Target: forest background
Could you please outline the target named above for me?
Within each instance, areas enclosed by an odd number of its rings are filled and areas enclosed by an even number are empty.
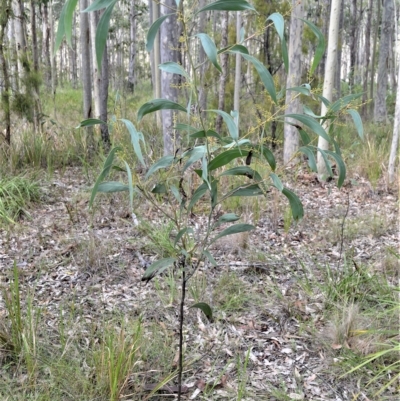
[[[0,195],[2,290],[3,377],[0,390],[6,400],[17,385],[18,393],[13,399],[76,399],[83,391],[84,399],[145,399],[157,391],[182,395],[182,386],[172,384],[181,371],[183,326],[175,337],[175,307],[187,312],[185,393],[208,399],[394,399],[398,391],[399,363],[397,278],[399,253],[396,222],[400,101],[400,68],[398,35],[399,1],[393,0],[252,1],[247,8],[240,0],[195,13],[215,3],[208,1],[96,1],[91,5],[87,0],[51,1],[2,0],[0,15],[0,86],[1,90]],[[266,164],[259,172],[272,180],[272,187],[254,186],[269,202],[235,190],[216,207],[211,200],[210,220],[226,223],[241,218],[230,244],[221,240],[199,255],[188,296],[209,319],[205,326],[200,315],[178,302],[183,286],[176,244],[193,239],[188,228],[180,230],[161,214],[180,205],[190,189],[196,201],[196,178],[208,185],[214,197],[210,154],[197,157],[191,148],[211,131],[212,147],[226,133],[238,144],[245,146],[246,163],[225,171],[232,159],[219,165],[228,178],[219,180],[222,190],[238,186],[237,176],[256,178],[249,164],[266,148]],[[202,167],[186,188],[171,185],[172,202],[163,185],[169,182],[159,170],[174,167],[180,154]],[[160,260],[175,266],[175,270],[156,278],[152,290],[140,285],[141,269],[158,273]],[[142,204],[134,197],[132,182],[136,180],[146,200]],[[157,172],[146,193],[140,180]],[[320,122],[330,138],[324,136],[310,119]],[[46,313],[53,325],[50,331],[44,327]],[[111,197],[94,197],[96,191],[112,193]],[[161,362],[153,378],[149,377],[159,358]],[[46,340],[55,345],[55,355],[46,346]],[[307,136],[310,130],[319,134],[314,141]],[[208,265],[218,266],[218,271],[205,272]],[[190,119],[178,119],[183,108]],[[279,197],[279,191],[289,200],[289,206]],[[120,161],[109,169],[117,153]],[[155,292],[158,300],[146,301]],[[169,106],[153,99],[167,99]],[[195,214],[206,215],[202,206]],[[255,226],[259,234],[248,234]],[[191,130],[200,124],[204,131]]]

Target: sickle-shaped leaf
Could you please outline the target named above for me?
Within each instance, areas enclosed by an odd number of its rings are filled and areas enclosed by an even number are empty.
[[[309,147],[308,146],[304,146],[299,148],[299,151],[305,154],[308,158],[308,164],[312,171],[317,172],[318,172],[317,166],[313,150]]]
[[[233,118],[227,113],[221,110],[206,110],[206,111],[215,113],[220,114],[228,128],[229,133],[233,140],[238,140],[239,134],[238,126],[235,123]]]
[[[190,124],[177,123],[174,128],[174,129],[179,130],[185,130],[189,132],[187,133],[194,133],[198,131],[198,130],[199,129],[189,125]]]
[[[146,269],[145,273],[142,277],[141,281],[148,281],[152,279],[155,275],[159,274],[166,269],[175,263],[176,259],[174,258],[165,258],[155,262]]]
[[[304,86],[300,86],[296,87],[291,87],[286,89],[286,91],[291,91],[298,92],[304,95],[309,96],[311,95],[310,89],[308,87]]]
[[[293,192],[286,188],[285,187],[282,191],[283,194],[288,198],[290,205],[292,213],[292,215],[295,221],[302,219],[304,215],[304,211],[303,206],[299,198]]]
[[[96,29],[95,44],[97,64],[100,71],[101,71],[101,64],[104,51],[106,44],[109,28],[110,20],[113,9],[115,5],[118,0],[113,0],[110,4],[106,9],[102,15]]]
[[[270,73],[266,67],[256,58],[248,54],[242,52],[238,50],[234,50],[231,48],[228,52],[235,54],[239,53],[245,59],[253,64],[259,75],[263,83],[265,88],[275,103],[277,103],[277,98],[276,91],[273,79]]]
[[[203,183],[197,188],[193,195],[188,207],[188,211],[190,211],[199,199],[206,193],[208,189],[208,185],[205,183]]]
[[[319,151],[324,161],[326,168],[327,171],[330,177],[334,176],[331,168],[331,164],[328,159],[326,151],[317,147],[317,151]]]
[[[101,124],[105,124],[107,123],[102,120],[98,119],[88,119],[81,121],[79,125],[76,128],[76,129],[84,127],[88,127]]]
[[[188,79],[189,79],[189,77],[188,73],[184,70],[182,66],[177,63],[173,62],[167,62],[159,65],[159,69],[166,72],[183,76]]]
[[[229,222],[233,222],[238,220],[241,218],[234,213],[228,213],[223,215],[218,219],[217,223],[218,225]]]
[[[116,152],[122,149],[121,147],[114,147],[110,152],[104,164],[103,169],[99,176],[98,177],[92,190],[91,198],[89,203],[89,207],[91,207],[93,203],[95,197],[98,191],[99,186],[105,178],[109,173],[112,167],[112,165]]]
[[[249,54],[248,50],[244,45],[238,44],[234,44],[236,45],[231,45],[226,47],[219,50],[218,49],[218,54],[220,54],[229,51],[237,52],[245,54]]]
[[[285,67],[286,72],[288,72],[289,67],[288,56],[288,51],[285,38],[284,31],[284,21],[283,16],[279,13],[272,13],[267,19],[268,22],[268,20],[272,20],[274,24],[276,30],[280,38],[281,42],[282,55]]]
[[[238,233],[250,231],[256,228],[254,226],[250,224],[241,223],[229,227],[225,229],[215,237],[212,241],[213,242],[222,237]]]
[[[211,37],[204,33],[200,33],[196,35],[196,36],[200,38],[201,43],[205,53],[214,66],[222,73],[222,69],[218,63],[217,56],[217,49],[214,42]]]
[[[84,13],[100,10],[108,7],[114,0],[97,0],[94,2],[88,7],[82,12],[86,12]]]
[[[249,178],[253,179],[257,181],[262,181],[262,178],[259,173],[250,167],[246,166],[238,166],[240,167],[235,167],[224,172],[219,176],[245,176]]]
[[[337,153],[328,150],[324,151],[333,158],[334,158],[337,164],[339,169],[339,174],[338,181],[337,185],[340,189],[342,185],[346,176],[346,168],[344,163],[342,159]]]
[[[202,12],[214,10],[225,11],[236,11],[251,10],[257,12],[255,8],[246,1],[242,0],[219,0],[217,1],[212,3],[202,8],[195,13],[197,14],[201,12]]]
[[[126,161],[124,161],[128,177],[129,196],[130,203],[130,207],[132,215],[133,215],[133,198],[134,194],[133,181],[131,169]]]
[[[207,153],[207,149],[206,146],[202,145],[194,148],[185,155],[189,155],[189,158],[185,165],[183,169],[183,173],[184,172],[193,164],[199,160]]]
[[[170,13],[172,14],[167,14],[157,19],[152,25],[149,30],[147,35],[146,48],[147,52],[151,52],[153,48],[155,39],[159,29],[161,25],[164,21],[166,19],[170,16],[174,15],[174,13]]]
[[[69,0],[64,4],[64,5],[61,10],[57,31],[55,42],[55,52],[58,50],[65,34],[65,18],[66,10],[68,6]]]
[[[329,112],[333,112],[334,113],[344,108],[351,102],[362,96],[362,93],[355,93],[357,94],[352,94],[344,96],[344,97],[339,99],[333,103],[331,105],[329,108]]]
[[[201,310],[205,315],[209,321],[210,322],[214,321],[213,320],[211,307],[207,304],[203,302],[199,302],[191,306],[191,308],[197,308]]]
[[[64,18],[64,26],[65,30],[66,40],[69,46],[72,48],[72,32],[73,14],[76,7],[77,3],[78,0],[69,0],[67,4],[66,10]]]
[[[186,112],[186,108],[177,103],[164,99],[154,99],[151,101],[146,103],[141,106],[138,112],[137,117],[138,122],[140,122],[145,115],[151,113],[155,111],[166,109],[178,110],[181,111]]]
[[[217,265],[217,263],[211,254],[208,250],[204,250],[203,253],[206,256],[210,262],[212,266],[216,267]]]
[[[309,26],[309,27],[317,38],[318,42],[314,57],[313,63],[310,69],[310,75],[313,74],[324,54],[325,50],[325,40],[324,36],[316,25],[309,21],[301,18],[298,18],[301,20]]]
[[[240,186],[230,192],[229,197],[241,197],[260,196],[265,194],[258,184],[251,184],[253,185]]]
[[[357,110],[351,109],[347,110],[347,111],[349,115],[350,114],[352,118],[358,133],[359,137],[362,139],[364,139],[363,126],[361,118]]]
[[[270,176],[271,180],[272,180],[275,187],[276,187],[281,193],[284,188],[284,187],[280,179],[275,173],[271,173]]]
[[[171,155],[167,155],[158,160],[156,163],[151,166],[145,177],[145,179],[146,179],[156,171],[162,168],[166,168],[168,167],[174,162],[175,158],[175,157]]]
[[[283,116],[285,117],[283,118],[293,118],[299,121],[310,128],[313,132],[325,139],[327,142],[331,143],[331,139],[327,134],[323,127],[316,121],[311,117],[306,115],[300,114],[287,114]]]
[[[126,119],[120,119],[121,122],[123,122],[128,130],[131,137],[131,142],[133,146],[136,155],[143,166],[146,167],[143,157],[140,145],[140,139],[144,144],[144,138],[142,133],[137,131],[135,127],[132,122]]]
[[[222,153],[217,156],[209,163],[208,168],[209,171],[215,170],[215,169],[223,166],[227,164],[236,158],[241,157],[245,157],[248,155],[249,151],[242,149],[234,148],[236,149],[231,149]]]
[[[269,148],[264,145],[261,145],[255,148],[260,154],[262,154],[267,161],[273,171],[277,170],[276,169],[276,163],[275,158],[273,154]]]
[[[120,192],[129,191],[129,186],[125,184],[118,182],[114,181],[111,181],[107,182],[103,182],[98,186],[97,190],[98,192],[109,193]]]

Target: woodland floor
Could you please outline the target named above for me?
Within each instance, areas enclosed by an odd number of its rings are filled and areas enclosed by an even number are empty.
[[[208,302],[214,309],[214,321],[210,324],[198,309],[186,309],[185,334],[187,368],[184,377],[186,389],[184,399],[219,400],[235,400],[239,391],[243,392],[243,400],[330,400],[371,399],[356,377],[338,378],[343,371],[336,367],[345,345],[351,353],[353,345],[350,338],[344,344],[337,344],[329,332],[324,293],[318,289],[318,282],[326,284],[326,272],[338,277],[343,268],[357,270],[368,266],[368,271],[380,272],[394,286],[398,285],[396,267],[391,270],[385,262],[388,248],[397,250],[399,245],[398,229],[399,205],[396,192],[387,191],[381,184],[374,188],[362,178],[354,177],[339,191],[333,183],[320,184],[312,176],[299,174],[295,182],[287,183],[300,197],[306,211],[302,222],[285,227],[285,210],[274,195],[260,210],[256,230],[247,237],[235,237],[219,243],[213,253],[219,267],[202,266],[189,289],[187,306],[200,301]],[[167,350],[160,351],[160,359],[141,361],[140,370],[132,379],[125,400],[139,400],[175,366],[177,360],[179,284],[166,275],[145,285],[141,280],[143,273],[143,260],[150,263],[155,260],[154,244],[148,243],[143,232],[132,224],[126,196],[100,197],[93,218],[88,209],[88,184],[80,169],[70,168],[62,173],[56,171],[49,181],[43,181],[44,201],[30,210],[30,217],[11,229],[0,231],[0,281],[4,286],[12,276],[13,262],[17,262],[24,300],[28,291],[33,292],[35,304],[42,309],[42,321],[51,339],[58,336],[61,315],[68,321],[67,333],[80,333],[82,350],[91,346],[90,331],[122,312],[128,319],[141,317],[148,344],[141,347],[150,347],[162,337]],[[166,225],[156,211],[142,204],[137,213],[145,213],[156,230],[164,230]],[[164,387],[165,393],[152,399],[163,399],[176,391],[173,387]],[[397,394],[390,387],[385,399],[397,399]],[[250,223],[252,218],[251,208],[246,211]],[[4,316],[4,307],[2,303],[0,313]]]

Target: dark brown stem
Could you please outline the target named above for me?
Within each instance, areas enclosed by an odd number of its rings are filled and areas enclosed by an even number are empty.
[[[182,387],[183,361],[183,333],[184,313],[185,295],[186,289],[186,285],[185,268],[186,264],[185,261],[181,264],[182,270],[182,290],[180,308],[180,320],[179,325],[180,323],[179,332],[179,355],[178,378],[178,401],[182,400],[181,399]]]

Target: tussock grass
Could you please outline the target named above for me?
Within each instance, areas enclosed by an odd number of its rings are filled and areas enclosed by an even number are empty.
[[[0,223],[7,224],[14,223],[22,216],[29,216],[28,208],[30,204],[40,201],[41,191],[38,182],[26,176],[17,176],[13,177],[5,177],[0,180]]]

